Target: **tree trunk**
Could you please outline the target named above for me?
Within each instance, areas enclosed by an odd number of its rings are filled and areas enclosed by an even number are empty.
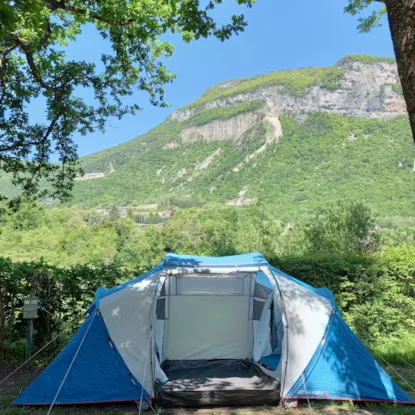
[[[5,315],[6,299],[6,288],[0,288],[0,363],[4,360],[5,344],[5,323],[6,319]]]
[[[415,141],[415,0],[384,0],[386,5],[390,29],[396,57],[399,74],[405,99],[414,141]]]

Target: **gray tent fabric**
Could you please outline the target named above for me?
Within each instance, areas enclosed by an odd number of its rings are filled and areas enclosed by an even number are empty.
[[[279,401],[280,386],[277,380],[265,374],[257,365],[245,360],[192,360],[188,361],[164,361],[162,368],[170,381],[158,389],[157,396],[157,402],[164,407],[180,406],[179,407],[239,405],[243,402],[250,405],[270,405],[275,404]]]

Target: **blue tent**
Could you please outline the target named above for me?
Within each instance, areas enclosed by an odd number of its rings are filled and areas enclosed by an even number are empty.
[[[316,289],[272,267],[260,253],[225,257],[205,257],[169,254],[161,264],[142,276],[111,289],[99,289],[94,302],[87,311],[87,319],[66,347],[32,384],[14,401],[16,405],[72,404],[152,400],[167,406],[178,406],[275,403],[279,400],[322,399],[414,404],[414,400],[392,381],[344,321],[331,292],[324,288]]]

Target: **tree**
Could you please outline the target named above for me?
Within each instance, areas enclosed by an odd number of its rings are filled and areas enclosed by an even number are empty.
[[[414,140],[415,141],[415,0],[348,0],[348,4],[344,10],[353,15],[359,14],[368,6],[375,3],[382,3],[383,6],[379,9],[373,11],[367,18],[361,17],[359,20],[360,23],[358,27],[362,32],[367,32],[380,25],[380,20],[383,15],[387,14],[400,78],[409,116],[409,118]]]
[[[119,208],[115,205],[111,205],[108,212],[109,218],[111,221],[115,221],[120,218],[120,213]]]
[[[375,227],[375,223],[372,217],[370,209],[360,202],[355,203],[339,202],[339,203],[320,209],[313,217],[305,229],[305,241],[310,253],[314,254],[319,253],[333,255],[348,255],[357,256],[369,253],[374,251],[378,248],[380,236]]]
[[[128,218],[135,220],[135,214],[133,209],[130,205],[127,209],[127,214]]]
[[[147,91],[151,104],[157,106],[166,106],[163,86],[173,80],[174,75],[169,72],[164,63],[165,59],[173,54],[173,45],[159,38],[167,32],[179,33],[185,42],[205,37],[213,36],[223,41],[244,30],[246,23],[243,15],[233,15],[229,24],[218,26],[210,14],[223,0],[212,0],[202,7],[197,0],[61,0],[1,0],[0,7],[0,168],[11,176],[13,184],[20,186],[23,195],[50,195],[56,197],[67,198],[73,186],[73,180],[80,171],[77,161],[77,150],[72,136],[76,133],[85,135],[96,130],[104,131],[108,119],[114,117],[119,119],[128,114],[133,114],[140,109],[139,103],[125,104],[122,98],[134,95],[138,91]],[[66,58],[66,50],[87,25],[92,24],[109,45],[111,52],[101,54],[101,71],[96,64],[81,60],[74,60]],[[33,120],[29,115],[31,105],[43,106],[45,110],[45,121]],[[251,7],[254,0],[238,0],[239,4]],[[52,153],[58,154],[59,163],[49,163]],[[79,93],[88,89],[92,98],[84,99]],[[50,189],[45,188],[42,178],[50,184]]]

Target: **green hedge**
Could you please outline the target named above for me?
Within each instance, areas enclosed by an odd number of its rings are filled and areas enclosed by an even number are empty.
[[[307,283],[317,287],[327,286],[334,294],[338,305],[343,312],[346,320],[359,335],[364,339],[377,344],[393,337],[401,337],[408,333],[415,333],[415,246],[405,246],[396,248],[389,248],[384,251],[369,258],[299,258],[275,261],[276,265],[285,272],[298,278]]]
[[[283,271],[317,287],[325,286],[332,290],[346,320],[361,337],[374,347],[415,333],[415,246],[390,248],[369,258],[299,258],[271,259],[272,263]],[[41,311],[35,323],[35,348],[39,348],[57,333],[63,331],[66,335],[62,337],[62,342],[72,335],[84,318],[83,314],[94,298],[96,289],[101,286],[110,287],[133,278],[134,274],[114,265],[82,265],[65,269],[49,265],[42,260],[34,262],[13,262],[8,259],[0,258],[0,360],[14,361],[23,360],[26,325],[22,319],[21,310],[23,298],[27,296],[38,296],[46,310],[53,315]]]
[[[42,305],[46,311],[39,311],[39,316],[34,323],[34,349],[38,349],[49,341],[59,332],[64,332],[58,342],[45,351],[45,356],[74,333],[84,318],[84,313],[94,299],[96,289],[101,286],[111,287],[123,281],[131,279],[133,275],[117,267],[109,265],[80,265],[65,269],[50,265],[41,260],[33,262],[13,262],[9,259],[0,257],[0,361],[21,361],[24,356],[26,330],[26,323],[22,318],[22,306],[24,297],[33,296],[40,298]]]

